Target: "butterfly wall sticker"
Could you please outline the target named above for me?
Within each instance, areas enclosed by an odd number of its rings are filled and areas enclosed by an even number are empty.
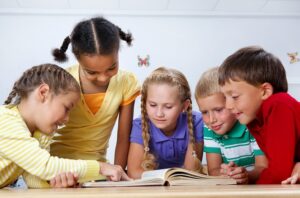
[[[290,61],[289,59],[290,63],[291,64],[292,64],[300,61],[300,58],[296,57],[298,56],[298,52],[293,52],[295,53],[287,53],[287,56],[288,54]]]
[[[137,56],[138,60],[138,66],[141,67],[143,66],[148,67],[150,64],[149,59],[150,61],[150,57],[148,54],[145,58],[141,58],[140,55]]]

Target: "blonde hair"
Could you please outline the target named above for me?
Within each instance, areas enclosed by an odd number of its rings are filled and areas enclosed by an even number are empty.
[[[218,78],[219,76],[218,71],[219,67],[214,67],[204,72],[201,76],[196,86],[195,93],[195,99],[207,97],[214,94],[219,93],[221,92],[220,87],[218,83]]]
[[[187,109],[188,127],[189,133],[189,141],[193,146],[193,152],[192,154],[195,158],[195,160],[199,161],[199,167],[201,167],[200,161],[197,157],[195,151],[195,141],[193,131],[192,107],[191,100],[191,93],[189,85],[187,80],[183,73],[177,70],[163,67],[159,67],[150,74],[145,80],[142,87],[141,96],[141,112],[142,130],[142,134],[144,146],[144,157],[143,161],[141,165],[144,170],[152,170],[158,167],[155,157],[151,152],[150,154],[149,145],[150,135],[148,123],[149,119],[147,115],[146,108],[147,93],[149,85],[156,83],[163,84],[167,84],[171,86],[175,86],[178,88],[179,98],[181,102],[188,100],[190,101],[190,105]]]

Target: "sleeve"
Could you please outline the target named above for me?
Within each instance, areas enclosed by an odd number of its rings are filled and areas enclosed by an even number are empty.
[[[130,72],[126,72],[124,76],[123,85],[123,100],[121,105],[124,106],[129,104],[137,98],[140,94],[140,85],[138,81],[138,80],[134,74]]]
[[[197,112],[193,113],[193,118],[194,132],[195,142],[198,143],[203,141],[203,124],[202,115],[199,113],[195,113]]]
[[[292,109],[285,106],[286,105],[275,104],[270,110],[267,116],[268,120],[264,124],[264,134],[265,142],[266,153],[268,160],[268,167],[262,171],[259,178],[257,182],[259,184],[279,184],[285,179],[289,177],[292,171],[294,165],[294,161],[296,145],[296,118],[293,113]]]
[[[51,187],[49,183],[45,180],[43,180],[36,176],[29,174],[26,172],[24,172],[23,175],[24,181],[25,179],[26,184],[28,187],[29,188],[49,188]]]
[[[141,124],[141,120],[142,119],[138,118],[133,121],[131,133],[130,138],[130,142],[137,143],[143,145],[142,130]]]
[[[95,177],[99,175],[99,162],[92,160],[74,160],[64,159],[56,157],[52,157],[47,150],[40,147],[40,142],[36,139],[32,137],[26,126],[23,121],[12,116],[8,116],[4,119],[1,119],[0,140],[0,152],[2,156],[9,160],[13,162],[18,166],[30,174],[38,177],[43,180],[49,180],[56,176],[59,172],[74,172],[78,173],[80,182],[90,180]]]
[[[214,153],[221,154],[221,151],[219,143],[215,140],[213,131],[208,128],[204,124],[204,152],[209,153]]]
[[[259,156],[264,155],[263,151],[261,150],[257,143],[255,139],[250,133],[248,130],[249,129],[246,129],[249,135],[250,145],[253,151],[255,156]]]

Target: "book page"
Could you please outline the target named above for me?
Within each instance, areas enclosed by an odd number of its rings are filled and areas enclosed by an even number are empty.
[[[158,169],[160,170],[155,170],[147,171],[143,172],[141,177],[142,179],[151,178],[159,178],[163,180],[166,180],[166,173],[171,169]]]

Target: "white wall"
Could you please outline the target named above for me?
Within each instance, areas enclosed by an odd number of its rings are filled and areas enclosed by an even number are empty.
[[[120,54],[120,68],[135,72],[141,82],[154,68],[161,65],[176,68],[184,72],[189,80],[192,89],[193,89],[201,73],[208,68],[219,64],[230,54],[239,48],[249,45],[260,45],[280,58],[285,65],[289,79],[292,84],[290,88],[290,93],[300,100],[300,63],[292,64],[288,62],[287,52],[300,52],[300,25],[300,16],[228,15],[216,15],[174,16],[119,15],[114,14],[104,16],[125,30],[130,30],[135,38],[133,46],[129,48],[123,43]],[[0,18],[0,46],[1,66],[0,101],[4,102],[14,82],[25,69],[38,64],[49,62],[54,62],[50,52],[55,47],[59,47],[64,38],[69,34],[76,23],[81,20],[91,17],[83,14],[73,14],[69,15],[59,14],[5,14],[1,13]],[[145,56],[150,54],[150,67],[137,67],[137,55]],[[108,155],[109,160],[113,161],[115,141],[115,129]],[[69,62],[61,66],[66,67],[76,62],[69,49]],[[139,115],[139,103],[137,101],[135,114]]]

